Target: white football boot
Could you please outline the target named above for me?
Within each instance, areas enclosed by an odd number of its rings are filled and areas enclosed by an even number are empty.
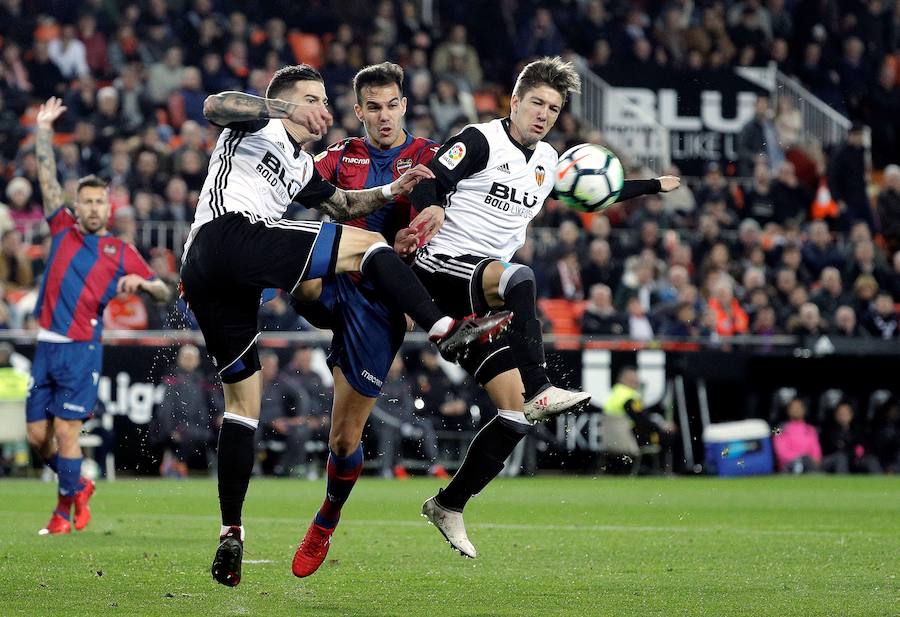
[[[444,508],[432,497],[423,504],[421,514],[439,530],[452,547],[466,557],[474,559],[477,555],[476,549],[468,539],[464,524],[462,513]]]
[[[527,420],[533,422],[538,422],[559,414],[568,413],[576,413],[584,409],[590,403],[591,395],[585,392],[569,391],[550,385],[525,402],[523,411]]]

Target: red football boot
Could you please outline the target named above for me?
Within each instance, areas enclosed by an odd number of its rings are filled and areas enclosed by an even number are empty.
[[[294,556],[292,563],[292,571],[295,576],[302,578],[312,575],[322,564],[327,554],[331,544],[331,539],[334,529],[328,529],[318,525],[313,522],[309,527]]]
[[[58,535],[71,533],[72,529],[71,523],[59,513],[55,511],[52,515],[50,520],[46,527],[38,531],[39,535]]]
[[[77,492],[74,497],[74,526],[76,530],[80,531],[84,529],[91,520],[91,512],[88,503],[95,490],[95,483],[91,480],[86,478],[82,478],[83,488]]]

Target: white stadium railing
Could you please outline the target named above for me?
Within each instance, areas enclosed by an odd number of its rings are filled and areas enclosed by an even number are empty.
[[[605,141],[627,164],[644,166],[657,173],[661,173],[671,162],[671,145],[669,129],[664,126],[638,106],[619,93],[600,77],[588,70],[581,70],[582,84],[582,93],[572,98],[572,112],[583,123],[602,132]],[[622,106],[616,116],[625,122],[611,120],[606,111],[609,105]]]
[[[852,122],[816,96],[795,79],[777,70],[775,79],[776,97],[789,97],[801,114],[802,124],[800,135],[800,143],[806,143],[816,140],[826,147],[842,143],[845,139]]]

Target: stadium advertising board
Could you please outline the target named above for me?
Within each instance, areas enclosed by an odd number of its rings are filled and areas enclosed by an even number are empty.
[[[738,135],[743,127],[753,116],[757,93],[764,91],[753,83],[731,71],[630,71],[619,68],[608,68],[598,74],[614,87],[604,101],[603,128],[611,143],[616,143],[616,136],[626,137],[632,130],[646,128],[654,122],[669,130],[671,161],[680,168],[682,175],[701,176],[707,165],[713,161],[725,167],[736,160]],[[656,153],[639,151],[653,147],[652,141],[638,139],[628,142],[628,148],[635,156],[652,158]]]

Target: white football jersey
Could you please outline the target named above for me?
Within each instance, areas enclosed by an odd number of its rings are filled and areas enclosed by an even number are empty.
[[[246,131],[239,128],[253,128],[253,122],[236,124],[223,130],[212,153],[206,179],[200,193],[194,219],[184,249],[183,256],[187,254],[188,248],[201,227],[215,218],[228,212],[251,213],[261,218],[280,219],[295,198],[314,176],[313,158],[306,152],[295,148],[281,119],[260,121],[261,128],[254,131]]]
[[[454,138],[449,139],[434,160],[433,167],[452,176],[456,167],[466,168],[462,164],[466,157],[480,157],[478,161],[445,197],[445,222],[438,233],[425,248],[426,253],[454,256],[468,254],[508,261],[524,243],[528,224],[540,211],[553,188],[558,155],[554,148],[545,142],[538,142],[531,152],[512,139],[505,124],[508,120],[497,119],[487,123],[471,125]],[[483,139],[473,129],[483,135]]]

